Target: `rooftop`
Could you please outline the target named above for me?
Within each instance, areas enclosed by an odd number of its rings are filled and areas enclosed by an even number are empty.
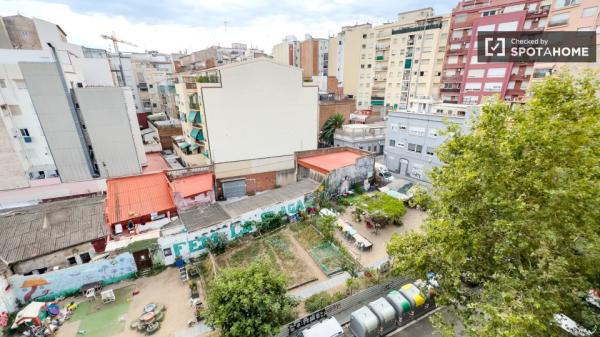
[[[306,179],[301,181],[275,189],[271,190],[233,202],[222,205],[223,209],[232,217],[236,217],[248,212],[265,207],[286,201],[287,200],[302,196],[307,193],[312,192],[319,186],[319,183],[309,179]]]
[[[101,238],[106,237],[103,209],[103,198],[99,197],[72,199],[52,202],[21,208],[17,208],[0,214],[0,261],[3,260],[7,263],[13,263],[26,260]]]
[[[193,196],[213,190],[213,173],[206,173],[204,174],[199,174],[176,179],[171,181],[171,185],[175,193],[179,193],[183,198],[187,198]]]
[[[170,167],[160,153],[147,153],[146,155],[148,163],[148,165],[147,166],[143,168],[143,174],[147,174],[152,173],[161,172],[165,170],[169,170],[171,168]]]
[[[168,180],[166,176],[163,172],[112,179],[107,180],[106,215],[110,224],[126,221],[130,219],[150,214],[154,212],[164,212],[168,210],[176,208],[172,198]]]
[[[298,159],[298,165],[326,174],[332,171],[346,166],[353,165],[357,159],[364,156],[359,153],[347,150],[342,151],[311,156]]]
[[[215,204],[203,205],[179,212],[179,218],[189,232],[221,223],[229,219],[230,217],[220,204],[216,203]]]

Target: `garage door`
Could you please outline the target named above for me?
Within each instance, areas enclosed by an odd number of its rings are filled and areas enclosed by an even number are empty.
[[[224,182],[222,183],[223,189],[223,193],[225,198],[229,198],[245,196],[246,194],[246,183],[245,179],[242,179],[238,180]]]

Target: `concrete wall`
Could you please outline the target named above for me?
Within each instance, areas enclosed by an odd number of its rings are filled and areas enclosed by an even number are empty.
[[[111,259],[105,259],[47,273],[40,275],[22,276],[24,275],[14,275],[9,278],[9,282],[14,291],[17,298],[21,303],[26,303],[33,300],[51,300],[61,296],[66,296],[78,293],[81,286],[88,283],[100,281],[105,285],[114,283],[131,277],[136,273],[137,269],[132,253],[123,253]],[[22,287],[25,281],[35,279],[47,284],[37,287]]]
[[[350,181],[350,185],[357,183],[362,183],[373,176],[374,172],[375,157],[371,155],[357,159],[354,165],[343,167],[330,172],[327,179],[327,189],[330,191],[337,191],[338,194],[343,182],[347,180]]]
[[[46,268],[50,269],[56,266],[65,267],[69,267],[67,259],[74,256],[78,264],[83,264],[80,255],[85,253],[89,253],[91,258],[95,256],[95,249],[91,243],[84,243],[58,252],[45,255],[35,258],[14,264],[12,268],[16,274],[24,274],[41,269]]]
[[[114,86],[115,84],[111,72],[109,64],[108,59],[102,58],[80,58],[79,63],[82,74],[85,79],[85,84],[88,86]]]
[[[6,190],[27,187],[29,186],[28,179],[17,154],[13,149],[11,137],[2,119],[0,117],[0,190]]]
[[[202,88],[202,93],[210,146],[211,157],[215,163],[290,155],[299,150],[315,149],[317,145],[318,111],[318,88],[314,86],[304,86],[300,69],[290,67],[262,58],[251,62],[232,64],[220,69],[222,88]]]
[[[132,128],[132,123],[129,115],[122,88],[108,87],[88,87],[86,88],[76,88],[75,93],[80,109],[80,113],[91,141],[92,146],[100,174],[103,178],[141,174],[142,164],[139,160]]]
[[[18,307],[14,290],[10,285],[5,275],[0,274],[0,315],[11,313],[17,311]]]
[[[214,171],[217,179],[229,178],[242,176],[265,172],[273,172],[285,170],[294,169],[295,162],[294,161],[294,154],[273,157],[230,162],[222,163],[214,163]]]
[[[19,64],[27,85],[28,90],[36,112],[60,176],[63,182],[91,180],[91,173],[87,153],[87,148],[78,132],[79,126],[70,109],[68,98],[62,85],[56,65],[52,63],[38,63],[20,62]]]

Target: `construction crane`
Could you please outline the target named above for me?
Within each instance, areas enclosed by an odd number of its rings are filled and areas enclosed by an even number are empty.
[[[119,60],[119,70],[121,74],[121,78],[123,86],[126,86],[126,82],[123,70],[123,68],[121,60],[121,54],[119,50],[118,45],[119,43],[128,45],[133,47],[137,47],[137,45],[133,44],[133,43],[122,40],[118,38],[117,37],[114,31],[113,31],[111,35],[109,35],[101,34],[101,37],[105,39],[113,41],[114,51],[116,53]]]

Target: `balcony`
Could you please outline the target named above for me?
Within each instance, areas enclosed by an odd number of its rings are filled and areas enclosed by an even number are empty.
[[[375,60],[378,61],[385,61],[384,55],[376,55]]]
[[[510,96],[524,96],[525,94],[525,90],[513,88],[514,89],[507,89],[505,93],[505,95]]]
[[[444,87],[440,88],[440,91],[443,92],[460,92],[460,87]]]
[[[387,80],[387,78],[385,77],[378,77],[373,79],[375,80],[373,81],[378,82],[386,82]]]
[[[524,73],[525,72],[522,72],[518,73],[512,73],[510,77],[511,80],[519,80],[523,81],[524,80],[528,80],[530,77],[531,76]]]
[[[448,69],[461,69],[465,67],[465,63],[464,62],[461,62],[452,64],[447,63],[443,66]]]
[[[457,49],[448,49],[447,52],[448,55],[463,55],[467,53],[467,48],[459,48]]]
[[[378,66],[374,66],[376,67],[374,68],[376,72],[382,71],[386,71],[388,70],[388,66],[384,65],[376,65]]]
[[[376,45],[376,50],[378,51],[382,51],[387,50],[391,47],[388,45]]]
[[[192,89],[190,90],[197,89],[197,87],[196,83],[189,83],[187,82],[185,83],[186,89]]]
[[[549,15],[549,11],[550,11],[549,7],[545,7],[533,12],[528,12],[526,15],[526,19],[531,19],[547,17]]]
[[[200,108],[200,107],[199,103],[194,102],[190,102],[189,105],[189,109],[192,110],[199,110]]]
[[[442,78],[442,82],[447,83],[461,83],[463,79],[463,75],[455,75],[451,76],[443,76]]]
[[[384,128],[363,128],[359,129],[346,129],[336,130],[334,134],[334,138],[349,141],[360,141],[377,140],[381,140],[385,139],[385,133]]]

